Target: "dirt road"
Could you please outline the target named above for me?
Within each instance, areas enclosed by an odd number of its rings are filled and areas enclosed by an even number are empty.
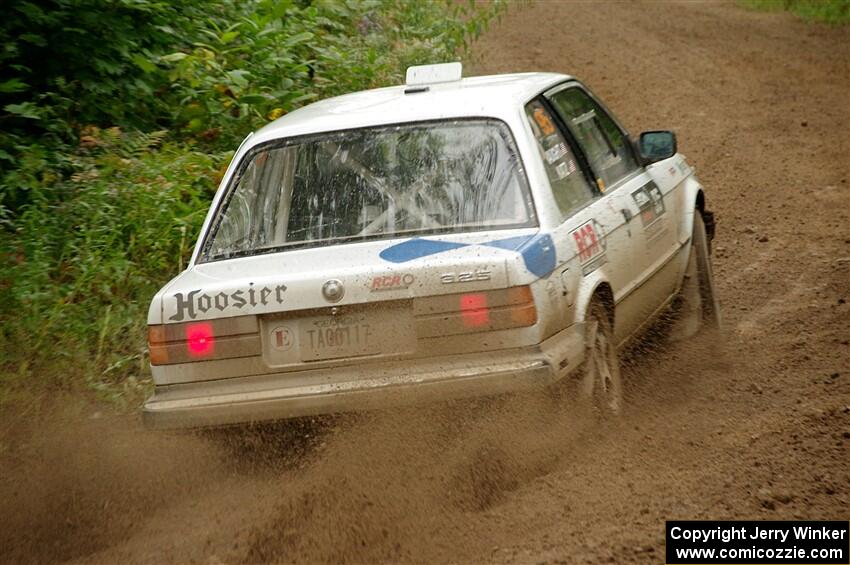
[[[345,418],[316,434],[308,428],[256,439],[255,445],[231,446],[221,438],[150,435],[122,418],[87,419],[81,409],[32,414],[7,426],[0,453],[0,561],[160,562],[420,562],[635,563],[662,562],[665,519],[848,519],[850,513],[850,115],[849,30],[805,23],[789,15],[748,12],[732,4],[639,2],[618,4],[540,2],[513,10],[478,42],[475,74],[535,70],[565,71],[586,81],[633,131],[671,127],[679,133],[680,149],[696,166],[718,220],[715,265],[726,321],[725,354],[707,339],[638,353],[627,369],[629,406],[622,420],[603,428],[559,412],[548,399],[530,397]]]

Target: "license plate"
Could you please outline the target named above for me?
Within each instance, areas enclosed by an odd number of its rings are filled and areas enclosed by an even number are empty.
[[[409,308],[390,308],[373,308],[350,312],[342,312],[337,315],[317,316],[292,319],[274,316],[270,316],[263,320],[264,346],[264,356],[269,366],[284,366],[305,362],[340,358],[411,352],[415,347],[415,335]]]
[[[358,313],[309,319],[301,321],[299,338],[301,358],[305,361],[369,355],[381,353],[381,341],[379,337],[380,329],[374,324],[380,320],[370,320],[370,316],[364,313]]]

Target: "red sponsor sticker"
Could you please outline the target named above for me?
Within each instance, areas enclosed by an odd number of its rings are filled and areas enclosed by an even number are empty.
[[[573,237],[577,247],[580,262],[585,263],[604,252],[603,245],[597,232],[593,220],[587,222],[572,232]]]
[[[415,278],[412,274],[406,273],[408,274],[392,274],[373,277],[370,287],[371,291],[382,291],[389,290],[406,289],[414,282]]]

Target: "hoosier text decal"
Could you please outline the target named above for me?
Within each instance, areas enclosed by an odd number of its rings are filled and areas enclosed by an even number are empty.
[[[221,292],[212,295],[205,293],[200,289],[191,291],[187,294],[175,293],[177,312],[168,320],[180,322],[186,318],[195,319],[199,312],[204,314],[213,309],[223,311],[229,307],[240,309],[247,306],[268,305],[272,300],[278,304],[283,303],[286,285],[278,285],[272,289],[266,286],[255,288],[252,282],[246,290],[241,289],[231,292]]]

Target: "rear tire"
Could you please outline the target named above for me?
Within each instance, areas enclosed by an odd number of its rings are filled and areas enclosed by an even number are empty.
[[[580,380],[578,394],[582,404],[589,406],[598,415],[604,419],[615,417],[622,411],[623,401],[623,388],[619,360],[613,333],[613,327],[606,307],[600,299],[594,297],[589,304],[585,320],[585,360],[580,371]]]

